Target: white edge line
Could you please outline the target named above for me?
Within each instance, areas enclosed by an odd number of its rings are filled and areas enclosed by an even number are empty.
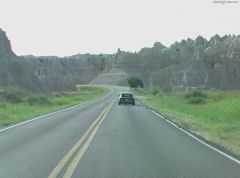
[[[0,132],[3,132],[10,129],[23,125],[28,123],[42,118],[47,116],[54,115],[54,114],[62,112],[68,110],[75,108],[81,105],[87,104],[87,103],[95,101],[105,96],[114,90],[110,89],[110,91],[106,94],[102,96],[96,98],[82,103],[69,107],[62,109],[57,111],[51,112],[47,114],[36,117],[29,120],[24,121],[14,125],[1,129],[0,128]]]
[[[189,132],[180,127],[168,119],[166,119],[166,118],[155,111],[149,108],[148,108],[149,110],[158,116],[162,119],[164,120],[178,129],[186,134],[200,143],[215,151],[224,156],[228,158],[236,163],[240,165],[240,160],[237,159],[232,156],[231,156],[224,152],[212,146],[200,139],[195,136]]]

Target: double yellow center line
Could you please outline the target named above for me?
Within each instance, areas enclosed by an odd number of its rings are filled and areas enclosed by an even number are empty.
[[[72,160],[72,161],[69,165],[65,173],[64,174],[63,178],[71,178],[72,175],[78,164],[88,147],[91,143],[99,127],[107,115],[111,108],[114,102],[114,101],[106,107],[100,114],[97,118],[90,126],[84,134],[78,141],[69,151],[64,157],[57,165],[49,175],[48,178],[56,178],[67,163],[75,152],[79,149],[79,151]]]

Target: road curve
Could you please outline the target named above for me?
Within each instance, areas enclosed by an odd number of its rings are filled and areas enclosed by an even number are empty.
[[[56,177],[73,178],[180,178],[240,178],[240,165],[197,141],[164,120],[143,106],[139,104],[135,106],[123,105],[119,106],[114,100],[118,94],[124,88],[112,87],[113,90],[105,96],[97,100],[35,120],[19,126],[0,132],[0,178],[52,178]]]

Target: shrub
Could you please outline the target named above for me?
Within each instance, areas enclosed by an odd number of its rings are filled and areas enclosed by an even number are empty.
[[[158,95],[156,94],[160,93],[160,87],[156,86],[154,86],[151,93],[153,94],[151,95]]]
[[[63,97],[68,96],[68,94],[64,92],[58,92],[54,93],[54,96],[57,97]]]
[[[206,103],[206,98],[207,100],[208,96],[207,94],[203,92],[198,90],[195,90],[191,92],[185,95],[185,96],[189,101],[190,104],[202,104]]]
[[[4,102],[0,102],[0,110],[2,108],[6,108],[7,104]]]
[[[58,106],[66,105],[70,103],[69,102],[66,98],[59,98],[59,99],[54,101],[54,104]]]
[[[29,103],[31,105],[48,105],[52,103],[48,100],[47,96],[37,95],[32,95],[27,98],[27,103]]]
[[[3,100],[4,100],[11,103],[18,103],[22,102],[21,93],[21,92],[15,89],[11,88],[7,89],[5,89],[2,94],[2,96]]]
[[[189,98],[187,99],[192,98],[198,97],[202,98],[206,98],[209,96],[207,94],[203,92],[198,90],[195,90],[191,92],[187,94],[186,93],[186,98]]]

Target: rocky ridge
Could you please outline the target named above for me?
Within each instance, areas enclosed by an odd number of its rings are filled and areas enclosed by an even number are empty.
[[[116,54],[104,55],[79,54],[72,56],[62,58],[53,56],[44,56],[40,57],[30,56],[16,56],[12,50],[10,43],[4,31],[0,30],[0,86],[15,86],[35,92],[50,93],[53,91],[62,91],[73,90],[76,84],[88,84],[86,83],[97,84],[127,85],[126,78],[131,75],[141,78],[147,88],[156,85],[160,86],[163,91],[184,91],[194,87],[225,89],[240,89],[240,36],[228,35],[221,37],[217,34],[208,40],[200,36],[194,40],[189,38],[180,42],[176,42],[168,48],[157,41],[152,48],[143,48],[138,52],[133,53],[121,51],[119,48]]]
[[[109,59],[113,65],[108,68],[91,83],[103,83],[107,81],[111,81],[115,73],[118,74],[115,78],[115,84],[122,84],[128,75],[133,75],[143,79],[146,86],[152,86],[156,85],[161,87],[162,90],[167,92],[176,91],[184,91],[190,88],[206,88],[229,89],[240,89],[240,36],[230,35],[221,37],[217,34],[209,40],[209,41],[200,36],[193,40],[189,38],[180,42],[176,42],[168,48],[158,42],[151,48],[143,48],[137,53],[129,53],[118,50],[116,54],[110,57]]]
[[[46,86],[34,75],[34,71],[32,70],[31,66],[24,61],[20,61],[18,55],[17,57],[13,51],[12,51],[10,42],[7,37],[5,32],[0,29],[0,86],[3,87],[12,86],[26,89],[35,92],[39,92],[48,93],[50,92]]]

